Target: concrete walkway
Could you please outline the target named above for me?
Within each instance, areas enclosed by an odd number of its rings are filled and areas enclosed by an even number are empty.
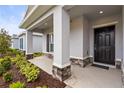
[[[109,70],[98,68],[99,67],[88,66],[84,68],[83,68],[78,65],[72,65],[71,72],[72,70],[72,76],[68,79],[64,81],[68,86],[78,88],[120,88],[122,87],[121,76],[121,71],[119,70],[110,68]],[[52,74],[52,60],[47,58],[46,56],[41,56],[43,57],[37,57],[31,60],[29,60],[29,61],[45,71],[50,74]]]
[[[52,63],[53,63],[52,59],[49,59],[49,58],[45,56],[40,56],[42,57],[36,57],[33,59],[29,60],[29,61],[40,68],[46,72],[50,74],[52,74]]]

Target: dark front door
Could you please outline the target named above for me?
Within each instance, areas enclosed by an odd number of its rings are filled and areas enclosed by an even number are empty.
[[[94,43],[94,61],[96,62],[108,64],[113,65],[115,65],[115,26],[110,26],[106,27],[103,27],[94,29],[94,40],[95,38]]]

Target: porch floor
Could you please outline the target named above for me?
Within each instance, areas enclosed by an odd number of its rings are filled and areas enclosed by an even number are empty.
[[[30,60],[29,61],[40,68],[46,72],[50,74],[52,74],[52,59],[47,58],[49,57],[43,56],[39,56],[41,57],[36,57]]]
[[[121,75],[121,71],[113,68],[111,68],[108,70],[96,67],[90,66],[86,66],[88,67],[83,68],[77,65],[73,65],[71,66],[72,68],[72,76],[68,79],[64,81],[67,85],[77,88],[81,87],[86,88],[121,88],[122,86]]]
[[[67,85],[71,87],[80,88],[84,87],[88,88],[92,87],[90,88],[121,88],[122,86],[121,75],[121,71],[117,69],[111,68],[108,70],[96,67],[90,66],[86,66],[88,67],[83,68],[78,65],[72,65],[71,68],[72,76],[68,79],[64,81]],[[45,71],[50,74],[52,74],[52,60],[46,57],[47,56],[43,56],[41,57],[37,57],[31,60],[29,60],[29,61]]]

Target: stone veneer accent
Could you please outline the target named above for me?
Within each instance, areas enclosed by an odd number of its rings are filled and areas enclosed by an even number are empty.
[[[93,63],[93,58],[91,57],[89,57],[85,59],[84,60],[71,58],[70,60],[72,63],[73,64],[80,65],[81,67],[85,67],[91,63]]]
[[[67,66],[63,68],[58,68],[58,67],[53,65],[52,74],[53,72],[53,77],[60,80],[61,81],[63,81],[67,79],[71,76],[71,65]]]
[[[122,86],[124,89],[124,72],[122,70],[122,77],[121,75],[122,81]]]
[[[116,61],[115,64],[117,69],[121,69],[121,61]]]
[[[48,58],[53,59],[53,54],[45,53],[44,53]]]
[[[122,86],[124,89],[124,64],[121,64],[121,69],[122,73],[121,77],[122,81]]]
[[[93,57],[89,57],[90,64],[91,62],[92,64],[94,60]]]
[[[27,54],[26,57],[27,60],[32,59],[33,59],[33,54]]]

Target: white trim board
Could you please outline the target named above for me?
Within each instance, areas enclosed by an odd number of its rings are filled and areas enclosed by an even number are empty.
[[[28,15],[27,13],[27,15],[22,22],[19,27],[21,27],[30,16],[38,7],[38,5],[35,5],[31,11],[30,11]]]
[[[105,64],[97,62],[94,62],[93,60],[93,64],[102,65],[103,66],[107,66],[111,68],[116,68],[116,66],[114,65]]]
[[[122,59],[115,59],[115,61],[119,61],[122,62]]]
[[[80,60],[84,60],[90,57],[91,56],[83,57],[82,57],[70,56],[70,58],[79,59]]]
[[[52,54],[53,55],[55,53],[51,52],[42,52],[48,54]]]
[[[118,21],[116,21],[112,22],[103,24],[97,25],[92,26],[92,28],[98,28],[107,26],[114,25],[118,23]]]
[[[82,57],[70,56],[70,58],[78,59],[83,60],[83,58]]]

